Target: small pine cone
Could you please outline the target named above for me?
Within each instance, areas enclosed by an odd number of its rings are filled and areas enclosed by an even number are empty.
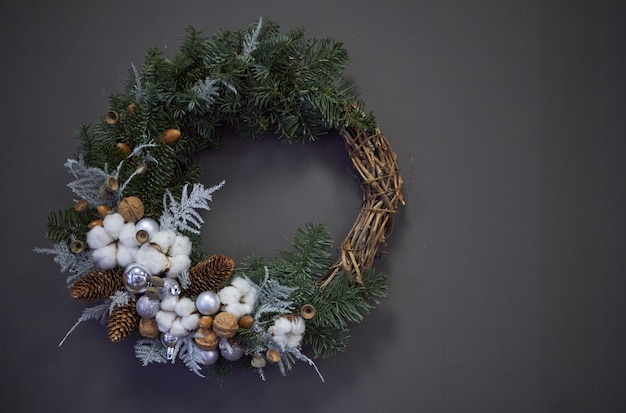
[[[224,285],[231,276],[234,270],[234,262],[230,257],[223,255],[214,255],[194,266],[189,271],[189,283],[188,292],[192,295],[197,295],[205,291],[216,291]]]
[[[117,291],[123,288],[122,278],[119,270],[96,270],[83,274],[72,286],[70,292],[71,297],[76,299],[89,301],[105,299],[109,297]]]
[[[107,335],[111,342],[118,342],[124,339],[133,331],[137,329],[140,318],[136,310],[136,300],[131,300],[126,304],[113,309],[107,321]]]

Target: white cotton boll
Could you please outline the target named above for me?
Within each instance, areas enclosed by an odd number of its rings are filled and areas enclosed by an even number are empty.
[[[164,332],[169,332],[176,317],[175,313],[167,311],[160,311],[156,314],[155,319],[157,323],[159,331]]]
[[[181,297],[176,304],[174,310],[176,314],[182,317],[189,315],[196,310],[195,303],[190,298],[186,297]]]
[[[250,282],[246,279],[242,277],[235,277],[231,282],[230,284],[235,287],[240,291],[242,296],[247,294],[252,288],[252,286]]]
[[[191,261],[189,257],[185,255],[178,255],[170,258],[169,257],[170,267],[167,273],[168,277],[176,277],[186,270],[190,268],[191,264]]]
[[[154,233],[150,238],[150,243],[158,245],[163,253],[167,253],[170,248],[173,244],[176,238],[176,233],[171,230],[166,230],[164,231],[159,231]]]
[[[306,325],[304,321],[305,320],[300,317],[298,317],[291,321],[291,332],[292,334],[301,335],[305,332]]]
[[[181,337],[185,336],[189,334],[189,332],[183,325],[180,319],[181,318],[176,318],[173,322],[171,327],[169,331],[172,335],[179,337]]]
[[[235,303],[231,303],[226,306],[225,308],[227,312],[231,313],[238,319],[242,317],[244,315],[248,313],[247,308],[243,304],[236,302]]]
[[[276,334],[272,337],[272,341],[282,346],[283,347],[287,345],[287,342],[288,340],[286,335],[281,335],[283,334],[276,335]]]
[[[162,299],[160,303],[160,307],[162,310],[171,312],[175,315],[174,311],[175,311],[177,304],[178,300],[178,296],[170,295]]]
[[[291,330],[291,323],[288,319],[284,317],[279,317],[281,318],[276,319],[272,327],[269,328],[271,328],[271,332],[275,335],[284,335],[290,332]]]
[[[138,247],[142,244],[137,240],[136,235],[137,232],[135,224],[131,222],[124,224],[121,230],[119,236],[119,242],[125,246],[130,247]]]
[[[227,304],[227,305],[231,304],[238,303],[241,297],[241,293],[236,287],[232,286],[227,286],[218,291],[218,295],[222,304]]]
[[[95,263],[97,268],[105,270],[106,269],[112,269],[117,265],[117,261],[116,257],[117,253],[117,248],[116,244],[111,244],[95,250],[92,253],[92,257]]]
[[[106,216],[103,220],[103,226],[106,231],[109,235],[115,239],[118,239],[121,231],[125,223],[124,218],[118,213],[114,213]]]
[[[183,255],[187,256],[191,255],[192,250],[192,246],[191,242],[188,237],[181,235],[177,235],[170,249],[170,255],[173,256]]]
[[[97,249],[102,248],[113,242],[114,240],[105,230],[102,226],[94,226],[87,234],[86,239],[88,246],[92,249]]]
[[[184,328],[189,331],[193,331],[197,329],[199,324],[199,318],[200,318],[198,314],[191,314],[180,318],[181,322],[181,323]]]
[[[249,292],[242,297],[240,301],[252,307],[255,305],[257,297],[257,290],[253,288],[249,290]]]
[[[287,338],[287,340],[285,344],[287,348],[296,348],[300,346],[303,336],[298,334],[299,335],[289,334],[286,338]]]
[[[118,243],[117,254],[117,260],[119,265],[124,267],[135,262],[136,255],[138,248],[134,247],[129,247]]]
[[[150,246],[150,244],[143,244],[138,250],[136,256],[136,263],[144,267],[150,274],[155,275],[160,273],[169,266],[169,261],[166,255],[160,252],[156,249]]]

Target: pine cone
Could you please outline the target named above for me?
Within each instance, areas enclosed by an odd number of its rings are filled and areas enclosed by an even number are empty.
[[[140,318],[136,310],[136,300],[132,300],[128,302],[130,303],[114,308],[107,320],[107,335],[111,342],[118,342],[124,339],[133,331],[137,329]]]
[[[95,270],[84,274],[73,284],[70,291],[71,297],[81,300],[99,300],[108,298],[115,292],[123,288],[122,278],[120,271],[111,269],[112,270]]]
[[[188,291],[192,296],[197,295],[205,291],[216,291],[224,285],[231,276],[234,270],[234,262],[230,257],[223,255],[214,255],[197,264],[189,270],[189,284]]]

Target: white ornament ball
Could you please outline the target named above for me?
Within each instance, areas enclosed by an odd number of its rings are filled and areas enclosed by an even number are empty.
[[[196,307],[201,314],[206,315],[212,315],[218,312],[221,306],[221,302],[219,296],[215,292],[209,291],[205,291],[198,295],[196,302]]]
[[[216,349],[207,351],[199,349],[195,349],[198,353],[199,357],[199,362],[204,365],[210,365],[216,363],[219,358],[220,354],[219,350]]]
[[[151,235],[156,232],[159,231],[159,224],[154,219],[150,218],[142,218],[142,219],[138,221],[135,225],[135,230],[137,231],[141,231],[139,230],[145,231],[150,235]]]
[[[160,302],[158,299],[154,299],[144,295],[139,298],[136,303],[136,310],[140,317],[145,318],[154,318],[158,312],[160,308]]]

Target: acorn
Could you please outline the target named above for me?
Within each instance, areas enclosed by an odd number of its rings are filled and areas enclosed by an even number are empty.
[[[168,129],[167,129],[161,133],[158,137],[159,140],[164,143],[169,144],[175,143],[181,136],[181,132],[179,129],[172,128]]]
[[[206,315],[199,318],[199,327],[205,329],[211,329],[213,324],[213,317],[211,316]]]
[[[275,349],[269,349],[266,353],[266,359],[269,361],[273,363],[277,363],[281,358],[280,353]]]
[[[117,143],[117,149],[125,155],[129,156],[132,152],[131,148],[130,147],[127,143],[122,142],[118,142],[120,143]]]
[[[77,212],[82,212],[86,211],[89,205],[88,201],[82,199],[80,200],[79,200],[75,203],[74,208]]]
[[[105,186],[107,190],[114,192],[118,191],[119,187],[119,183],[117,179],[111,176],[105,180]]]
[[[145,208],[143,202],[138,197],[134,196],[124,197],[117,205],[117,212],[124,218],[126,222],[132,222],[134,223],[138,221],[143,217],[145,212]]]
[[[77,240],[75,240],[70,243],[70,251],[75,254],[77,254],[81,252],[85,249],[85,245],[83,241]]]
[[[113,125],[117,123],[119,119],[119,116],[117,112],[115,111],[108,111],[105,116],[105,118],[106,122],[110,125]]]
[[[238,323],[240,328],[247,329],[251,329],[254,324],[254,318],[250,315],[245,315],[240,318]]]
[[[309,320],[313,318],[315,316],[316,310],[314,306],[310,304],[306,304],[301,307],[301,315],[305,320]]]
[[[130,114],[134,113],[135,109],[136,109],[136,105],[133,103],[129,103],[131,104],[127,105],[127,113]]]
[[[105,205],[99,205],[97,208],[97,212],[98,212],[100,216],[105,217],[113,210],[111,208]]]
[[[88,228],[91,229],[97,226],[103,226],[103,220],[101,219],[97,219],[92,221],[88,224]]]

